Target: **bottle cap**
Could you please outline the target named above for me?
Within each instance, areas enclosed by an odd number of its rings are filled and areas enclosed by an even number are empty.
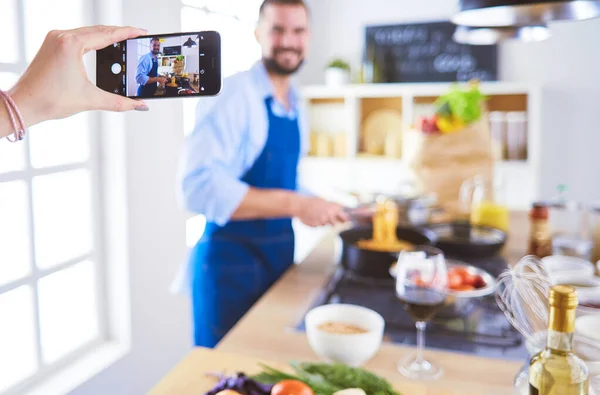
[[[566,309],[573,309],[577,308],[578,304],[578,299],[576,291],[574,287],[567,285],[555,285],[551,287],[549,297],[549,305],[553,307],[561,308]]]

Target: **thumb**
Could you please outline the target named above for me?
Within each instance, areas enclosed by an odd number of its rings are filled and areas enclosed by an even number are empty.
[[[148,111],[148,106],[144,101],[132,99],[98,89],[96,93],[96,105],[94,109],[115,112],[124,112],[133,110],[144,111]]]

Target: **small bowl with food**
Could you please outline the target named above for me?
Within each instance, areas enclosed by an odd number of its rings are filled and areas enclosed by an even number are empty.
[[[359,367],[372,358],[380,348],[384,334],[385,322],[382,316],[375,311],[362,306],[347,304],[329,304],[310,309],[305,318],[305,326],[309,344],[314,352],[326,361],[342,363],[354,367]]]

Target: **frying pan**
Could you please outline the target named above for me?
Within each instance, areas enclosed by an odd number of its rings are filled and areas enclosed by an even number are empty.
[[[457,222],[429,224],[425,227],[434,233],[436,241],[434,245],[448,255],[459,257],[483,258],[496,255],[505,245],[507,238],[507,234],[501,230],[488,227],[471,225],[467,223]]]
[[[391,265],[396,262],[398,253],[394,253],[368,250],[359,248],[356,244],[360,239],[372,239],[373,226],[358,226],[341,232],[339,235],[342,241],[342,253],[341,262],[344,269],[360,277],[387,279],[392,279],[389,270]],[[432,245],[435,241],[435,233],[425,228],[421,229],[410,227],[403,227],[399,226],[396,232],[398,239],[417,245]]]

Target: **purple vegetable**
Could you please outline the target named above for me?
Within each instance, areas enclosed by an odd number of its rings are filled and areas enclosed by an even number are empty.
[[[221,379],[211,391],[205,393],[204,395],[215,395],[219,392],[225,390],[232,390],[238,392],[243,395],[269,395],[273,386],[274,385],[259,383],[251,379],[242,373],[238,373],[234,376],[229,377],[222,375],[213,375]]]

